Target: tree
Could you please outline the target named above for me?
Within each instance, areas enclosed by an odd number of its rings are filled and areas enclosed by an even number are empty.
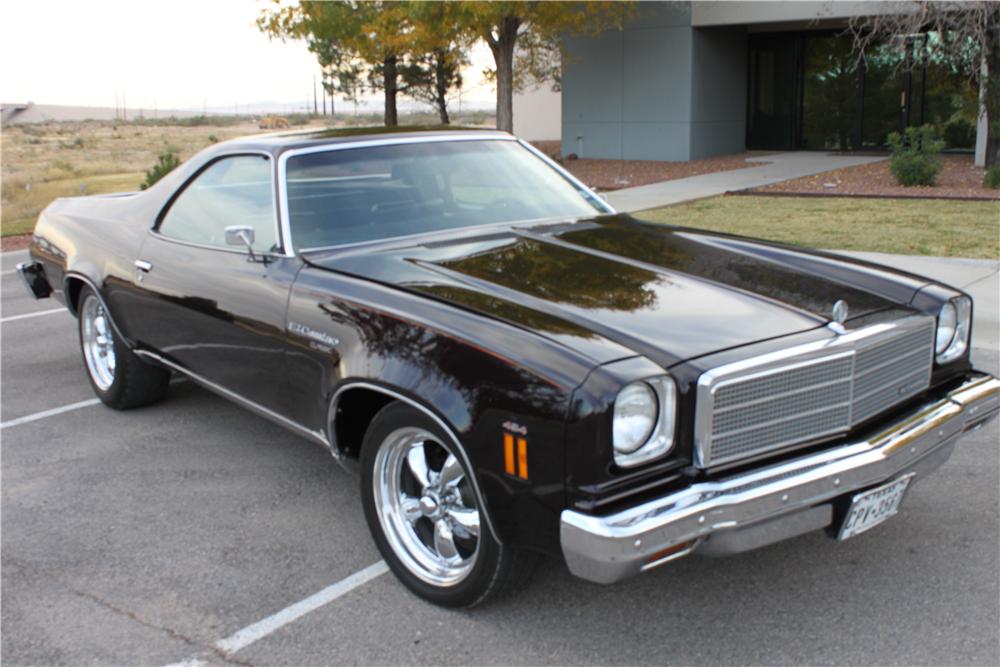
[[[403,82],[403,89],[406,95],[420,101],[428,103],[435,108],[442,124],[451,124],[448,112],[448,92],[453,88],[462,88],[461,66],[468,63],[467,58],[456,58],[454,54],[445,48],[438,48],[425,55],[410,59],[398,69]]]
[[[275,0],[275,7],[263,10],[257,21],[258,28],[273,38],[306,40],[309,50],[316,54],[330,87],[329,92],[341,91],[350,99],[355,99],[367,80],[370,87],[384,92],[384,119],[387,126],[397,126],[398,118],[396,100],[400,91],[398,65],[410,51],[412,27],[407,22],[406,2],[358,2],[351,0],[331,2],[303,0],[296,5],[282,6]]]
[[[497,128],[509,132],[513,130],[513,116],[512,103],[514,88],[515,49],[520,41],[523,50],[530,52],[534,48],[545,48],[551,52],[551,45],[566,34],[596,34],[609,27],[621,27],[626,14],[632,9],[630,3],[599,2],[546,2],[537,0],[528,2],[486,1],[455,3],[461,13],[461,22],[469,33],[485,40],[494,57],[497,95]]]
[[[447,108],[447,94],[453,88],[462,88],[461,68],[469,63],[465,48],[472,42],[461,22],[462,15],[456,4],[441,2],[428,2],[414,1],[407,4],[409,21],[413,28],[411,55],[400,71],[407,95],[415,99],[429,103],[436,109],[442,124],[450,124]]]
[[[859,59],[866,58],[888,45],[898,50],[900,67],[915,67],[924,58],[938,58],[966,76],[984,91],[987,120],[987,138],[986,167],[996,164],[1000,141],[1000,3],[985,1],[955,2],[930,1],[888,3],[881,5],[882,13],[851,18],[850,28]],[[914,50],[913,36],[922,34],[928,36],[918,41]]]
[[[378,2],[349,2],[363,18],[362,29],[355,46],[360,58],[373,65],[369,78],[372,89],[382,90],[384,97],[384,122],[387,127],[398,125],[397,100],[398,94],[406,89],[400,83],[400,67],[413,48],[413,27],[409,20],[408,3],[396,1]]]

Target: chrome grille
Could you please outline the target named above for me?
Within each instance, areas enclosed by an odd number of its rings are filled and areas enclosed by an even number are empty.
[[[699,382],[696,436],[696,460],[704,468],[810,442],[840,433],[928,388],[933,357],[933,317],[912,317],[892,323],[865,328],[828,340],[725,366],[704,374]]]
[[[852,424],[858,423],[925,389],[928,385],[932,357],[933,331],[918,329],[879,344],[858,351],[855,362]]]

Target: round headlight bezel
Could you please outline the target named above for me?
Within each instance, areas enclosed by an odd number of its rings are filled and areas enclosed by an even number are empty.
[[[642,440],[637,446],[635,442],[640,437],[634,434],[628,441],[615,440],[615,420],[612,418],[612,444],[614,463],[622,468],[633,467],[664,456],[673,449],[677,406],[677,390],[673,379],[668,376],[662,376],[638,382],[630,383],[621,389],[616,397],[614,413],[618,413],[619,401],[627,401],[636,391],[648,398],[647,390],[653,394],[656,411],[652,428],[647,432],[642,434]],[[636,385],[642,385],[644,389],[639,389]],[[647,415],[652,413],[647,409]]]
[[[613,448],[617,454],[631,454],[641,447],[647,442],[655,427],[659,411],[655,390],[645,382],[633,382],[621,389],[615,399],[612,429],[613,433]]]
[[[942,306],[936,319],[935,344],[935,362],[940,365],[952,362],[962,357],[968,351],[971,328],[972,303],[969,297],[963,295],[951,299]],[[946,337],[948,341],[946,345],[942,342]]]
[[[941,308],[938,314],[935,337],[935,353],[939,356],[943,354],[951,344],[957,331],[958,319],[958,314],[955,306],[951,301],[947,301]]]

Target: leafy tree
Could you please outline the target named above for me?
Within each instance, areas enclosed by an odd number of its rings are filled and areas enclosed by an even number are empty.
[[[445,125],[450,124],[450,118],[448,112],[448,92],[454,88],[461,88],[462,84],[461,67],[469,62],[466,57],[458,57],[447,49],[439,48],[425,55],[411,59],[399,67],[399,72],[403,82],[401,90],[408,96],[431,105],[437,112],[441,123]]]
[[[462,87],[461,68],[469,63],[466,50],[471,40],[461,21],[462,15],[456,4],[441,2],[426,2],[416,1],[407,3],[409,21],[413,28],[412,39],[412,52],[406,63],[400,67],[405,93],[412,98],[431,104],[437,111],[442,124],[450,124],[447,108],[447,95],[450,90]]]
[[[457,2],[462,22],[468,32],[485,40],[494,57],[497,94],[497,128],[509,132],[513,127],[512,101],[514,89],[515,49],[519,44],[529,63],[533,49],[546,49],[551,56],[553,45],[565,34],[595,34],[608,27],[621,26],[626,14],[631,10],[630,3],[598,2],[546,2],[537,0],[528,2],[496,1]]]
[[[988,122],[986,166],[996,164],[1000,138],[1000,3],[980,0],[964,2],[941,1],[884,3],[879,14],[852,18],[850,28],[859,57],[863,59],[888,46],[898,50],[900,67],[915,67],[924,58],[933,58],[948,64],[984,90]],[[913,35],[928,35],[919,42],[915,58]]]
[[[276,0],[274,8],[264,9],[257,21],[258,28],[272,37],[282,39],[304,39],[324,70],[324,84],[330,93],[340,92],[350,99],[355,99],[367,83],[373,89],[382,90],[385,98],[384,117],[386,126],[394,126],[398,124],[397,99],[400,88],[398,66],[410,51],[413,30],[407,19],[406,3],[393,1],[369,2],[342,0],[331,2],[303,0],[296,5],[283,6]]]
[[[446,116],[446,92],[460,83],[460,70],[464,60],[463,48],[478,39],[484,39],[494,55],[497,93],[497,128],[511,132],[515,65],[523,68],[525,75],[540,79],[552,76],[558,69],[555,56],[561,36],[568,34],[595,34],[608,27],[620,25],[631,8],[631,3],[597,2],[491,1],[449,2],[336,0],[332,2],[301,0],[297,5],[283,6],[276,0],[273,7],[263,11],[256,24],[264,32],[279,39],[304,39],[320,61],[328,91],[355,97],[365,86],[384,92],[386,126],[397,125],[396,97],[402,92],[435,104],[444,123]],[[520,58],[515,63],[515,46],[521,46]]]
[[[357,51],[363,60],[372,64],[369,80],[373,90],[382,90],[385,101],[385,125],[394,126],[398,125],[397,96],[406,89],[400,82],[400,67],[412,50],[414,40],[413,27],[409,20],[408,2],[361,2],[354,5],[365,19],[357,46]]]

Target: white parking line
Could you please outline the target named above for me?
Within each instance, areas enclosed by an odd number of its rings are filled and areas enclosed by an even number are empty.
[[[244,628],[217,642],[214,647],[225,653],[231,654],[244,648],[303,616],[331,602],[370,581],[388,572],[388,565],[381,560],[272,615]]]
[[[358,571],[304,599],[237,631],[228,637],[215,643],[212,648],[226,655],[230,655],[252,644],[309,613],[337,599],[389,571],[385,561],[380,560]],[[180,662],[172,663],[165,667],[205,667],[212,656],[206,652],[200,655],[192,656]]]
[[[31,414],[4,422],[0,423],[0,429],[3,429],[35,421],[59,414],[84,408],[100,403],[100,399],[94,398],[83,401]]]
[[[8,322],[53,314],[60,312],[66,312],[66,308],[53,309],[12,316],[0,319],[0,323],[4,323]]]

